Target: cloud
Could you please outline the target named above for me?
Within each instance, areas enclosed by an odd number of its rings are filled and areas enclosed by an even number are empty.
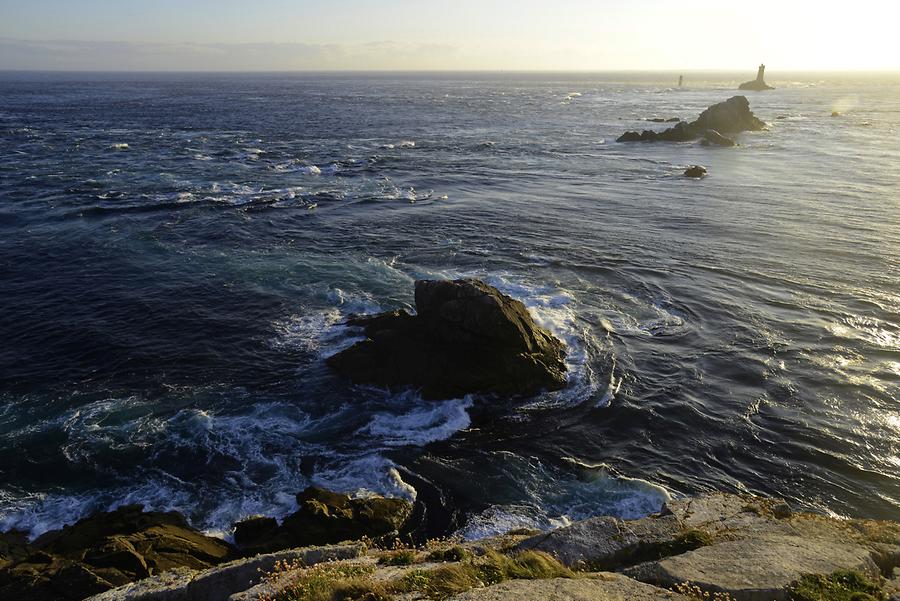
[[[202,71],[358,70],[375,69],[426,69],[451,62],[458,53],[458,47],[445,44],[380,41],[355,44],[253,43],[156,43],[62,40],[26,40],[0,37],[0,70],[99,70],[146,71],[161,70]]]

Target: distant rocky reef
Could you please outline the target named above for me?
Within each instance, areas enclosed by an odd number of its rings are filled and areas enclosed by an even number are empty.
[[[756,117],[750,109],[750,104],[746,96],[735,96],[727,100],[711,106],[701,113],[697,120],[690,122],[681,121],[674,126],[661,132],[646,130],[642,132],[628,131],[618,138],[617,142],[654,142],[658,141],[685,142],[703,137],[706,143],[727,146],[734,145],[734,140],[723,134],[734,134],[746,131],[758,131],[765,128],[765,123]]]

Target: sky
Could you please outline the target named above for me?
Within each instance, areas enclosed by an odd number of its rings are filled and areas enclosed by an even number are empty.
[[[588,71],[635,70],[754,70],[763,61],[773,70],[900,70],[900,44],[896,31],[900,18],[900,3],[889,0],[855,0],[851,2],[792,0],[549,0],[45,0],[0,0],[0,69],[51,70],[266,70],[565,70]]]

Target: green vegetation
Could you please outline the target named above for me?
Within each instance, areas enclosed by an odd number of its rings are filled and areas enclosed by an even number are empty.
[[[572,578],[574,574],[550,555],[539,551],[526,551],[509,556],[493,551],[488,551],[483,555],[428,571],[418,570],[408,573],[396,586],[397,592],[409,592],[416,591],[433,600],[439,601],[476,587],[487,586],[511,579],[527,579]]]
[[[536,551],[526,551],[509,556],[490,550],[481,556],[475,558],[459,547],[463,560],[431,570],[416,569],[391,582],[380,582],[371,577],[375,569],[370,566],[339,564],[325,564],[308,568],[283,566],[268,578],[280,580],[284,577],[288,578],[288,584],[276,597],[259,601],[392,601],[397,594],[416,592],[434,601],[441,601],[473,588],[494,584],[511,579],[572,578],[574,574],[550,555]]]
[[[280,581],[282,577],[288,577],[289,581],[281,592],[271,599],[261,598],[260,601],[390,601],[391,597],[381,586],[370,578],[375,569],[370,566],[335,564],[322,564],[308,568],[295,564],[278,564],[272,573],[267,575],[269,581]]]
[[[713,537],[707,532],[695,529],[690,529],[681,533],[670,542],[660,544],[655,547],[654,554],[659,556],[652,559],[660,559],[677,555],[706,546],[713,544]]]
[[[881,591],[879,586],[864,575],[857,571],[842,571],[835,572],[830,575],[812,574],[805,575],[790,589],[790,600],[795,601],[882,601],[887,598]]]
[[[427,556],[427,560],[439,562],[459,562],[470,557],[470,553],[461,546],[457,545],[449,548],[437,549],[430,552]]]

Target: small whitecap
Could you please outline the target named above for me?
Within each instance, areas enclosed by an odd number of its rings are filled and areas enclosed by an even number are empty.
[[[473,403],[472,398],[468,396],[462,399],[455,399],[442,402],[419,401],[419,405],[407,412],[400,414],[388,412],[375,414],[368,425],[359,430],[357,434],[374,438],[380,444],[391,446],[423,446],[429,443],[450,438],[456,433],[469,427],[471,422],[468,412]]]

